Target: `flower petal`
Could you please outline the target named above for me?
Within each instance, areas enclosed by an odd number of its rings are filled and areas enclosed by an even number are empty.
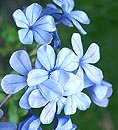
[[[30,106],[33,108],[39,108],[45,106],[48,102],[48,100],[46,100],[38,89],[34,89],[36,90],[33,90],[29,96],[29,100],[28,98]]]
[[[16,71],[21,74],[26,76],[28,73],[28,72],[32,70],[32,68],[30,60],[28,55],[26,51],[22,50],[20,50],[15,52],[14,52],[11,57],[9,63],[10,61],[10,66]]]
[[[33,31],[32,29],[35,41],[39,44],[46,45],[50,43],[51,43],[51,42],[53,38],[51,34],[49,32],[41,30],[37,28],[36,27]]]
[[[63,0],[63,4],[62,7],[65,11],[69,13],[73,10],[74,6],[74,0]]]
[[[50,79],[47,80],[38,86],[40,90],[40,91],[45,98],[49,101],[56,101],[62,96],[63,92],[62,86],[60,85],[56,82]]]
[[[55,102],[51,102],[46,105],[48,106],[45,106],[41,113],[40,118],[41,122],[44,124],[50,124],[53,120],[55,115],[56,109],[56,103]]]
[[[17,9],[13,14],[14,21],[15,21],[17,26],[23,28],[28,28],[29,23],[28,22],[24,13],[24,12],[19,9]]]
[[[29,129],[27,130],[42,130],[40,126],[40,118],[38,118],[34,120],[29,124]]]
[[[87,15],[84,11],[76,10],[77,11],[72,11],[70,14],[71,17],[75,19],[81,23],[85,24],[89,24],[90,22],[90,21]]]
[[[63,1],[64,0],[53,0],[54,3],[61,7],[62,7]]]
[[[33,34],[31,30],[27,29],[20,29],[18,32],[19,38],[21,42],[21,43],[26,44],[32,44],[33,40]]]
[[[34,31],[36,29],[42,30],[48,32],[52,32],[56,31],[56,29],[55,22],[53,17],[49,15],[44,15],[46,16],[41,17],[38,21],[37,20],[33,26]]]
[[[74,95],[68,96],[65,104],[64,111],[65,115],[70,115],[75,113],[76,112],[77,104],[77,98],[75,98],[75,93]]]
[[[64,85],[64,96],[66,96],[74,94],[83,90],[83,87],[82,82],[79,76],[72,74],[74,73],[69,73],[69,78],[68,82]]]
[[[69,73],[63,70],[56,70],[52,72],[50,76],[50,80],[51,79],[54,81],[59,83],[62,87],[68,82],[69,78]]]
[[[81,60],[82,63],[95,63],[99,61],[100,57],[99,46],[97,44],[93,43],[89,46],[89,47],[87,51]]]
[[[109,103],[109,102],[108,98],[105,98],[101,100],[100,101],[94,98],[92,98],[92,101],[97,105],[101,107],[107,107]]]
[[[8,74],[10,75],[7,75],[2,79],[1,84],[3,91],[8,94],[13,94],[19,91],[24,88],[27,84],[26,79],[26,77],[13,74]]]
[[[83,55],[83,48],[80,34],[78,33],[73,33],[71,40],[72,45],[73,49],[79,58],[81,58]]]
[[[40,84],[46,80],[48,79],[48,72],[44,70],[40,69],[35,69],[33,70],[28,73],[28,77],[27,80],[28,86],[35,86]]]
[[[78,21],[73,18],[71,19],[76,28],[81,32],[79,33],[82,33],[84,35],[88,34],[87,33],[82,27],[79,23]]]
[[[20,107],[26,109],[30,109],[31,107],[28,100],[29,96],[33,90],[34,88],[33,87],[29,87],[28,89],[21,98],[19,103]]]
[[[83,66],[82,64],[82,67],[84,70],[89,79],[96,84],[100,84],[103,78],[103,74],[101,70],[98,68],[92,65],[88,64],[84,64]]]
[[[66,98],[64,97],[60,98],[57,102],[58,108],[57,110],[57,114],[60,114],[62,110],[63,109],[66,102]]]
[[[31,5],[27,7],[26,12],[26,16],[28,21],[31,27],[33,24],[34,24],[39,17],[41,13],[42,9],[42,8],[39,4],[35,3],[31,4]]]
[[[55,60],[55,53],[53,49],[50,45],[46,45],[48,46],[41,46],[37,51],[37,57],[40,62],[47,71],[49,71],[53,69],[54,68]]]
[[[0,122],[0,130],[17,130],[17,127],[15,123],[9,122]]]
[[[55,68],[58,69],[63,69],[67,71],[75,71],[73,70],[77,69],[78,65],[78,58],[77,57],[72,50],[67,48],[62,48],[64,49],[61,49],[57,56],[57,58]]]
[[[83,111],[90,107],[91,101],[89,97],[85,94],[82,92],[78,92],[80,93],[75,94],[75,99],[77,99],[76,102],[77,100],[77,105],[78,109],[82,110]]]

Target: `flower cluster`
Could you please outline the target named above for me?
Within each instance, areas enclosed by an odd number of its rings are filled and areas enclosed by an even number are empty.
[[[12,54],[9,61],[10,65],[17,74],[9,74],[4,77],[1,82],[1,86],[3,90],[6,94],[14,94],[20,91],[25,88],[25,92],[20,99],[19,103],[20,107],[31,111],[36,108],[42,108],[40,115],[34,115],[33,112],[28,114],[30,114],[28,118],[20,123],[18,130],[42,130],[41,124],[50,124],[53,120],[57,120],[53,130],[74,130],[78,127],[76,125],[72,124],[70,115],[75,114],[77,109],[84,111],[90,107],[92,101],[97,105],[103,107],[107,107],[108,103],[108,99],[112,93],[112,85],[104,80],[103,76],[103,72],[97,67],[93,65],[98,62],[100,58],[100,54],[99,47],[96,43],[92,43],[89,47],[85,54],[83,54],[83,46],[80,34],[78,33],[73,33],[71,40],[72,49],[65,47],[61,49],[57,52],[56,49],[59,49],[61,42],[57,30],[57,26],[61,23],[69,27],[75,26],[82,34],[86,34],[86,32],[79,23],[85,24],[89,24],[90,20],[85,12],[78,10],[73,11],[74,5],[74,0],[53,0],[54,4],[47,4],[46,8],[42,8],[40,4],[34,3],[22,10],[18,9],[13,13],[13,18],[18,28],[22,28],[18,32],[19,38],[22,44],[32,44],[34,39],[40,46],[36,51],[35,64],[30,58],[26,50],[18,50]],[[59,114],[64,110],[64,116],[59,118]],[[53,46],[49,45],[53,41]],[[84,92],[83,90],[88,90]]]

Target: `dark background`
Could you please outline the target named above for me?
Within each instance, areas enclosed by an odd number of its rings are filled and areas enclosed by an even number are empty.
[[[82,25],[88,33],[86,36],[82,36],[82,40],[84,45],[85,51],[89,45],[93,42],[97,43],[100,47],[101,59],[96,65],[103,70],[104,74],[104,79],[112,83],[113,87],[113,94],[110,100],[108,108],[101,108],[93,104],[91,106],[87,111],[82,112],[78,110],[76,114],[72,116],[73,122],[78,125],[78,130],[118,130],[118,74],[118,1],[116,0],[75,0],[75,9],[83,10],[87,13],[91,21],[91,25]],[[46,3],[51,3],[51,0],[0,0],[0,80],[5,74],[13,72],[9,65],[9,58],[12,53],[17,50],[22,48],[22,44],[19,41],[17,33],[18,28],[15,25],[12,18],[12,14],[17,8],[21,8],[30,4],[30,3],[37,2],[45,7]],[[22,92],[21,92],[14,95],[3,107],[7,114],[5,116],[2,120],[8,120],[5,118],[9,118],[9,120],[17,123],[26,116],[27,112],[22,109],[18,107],[18,101],[20,97]],[[61,45],[70,47],[70,39],[73,32],[78,32],[76,28],[68,28],[62,25],[61,24],[58,28],[61,40],[63,44]],[[0,102],[5,96],[1,89],[0,96]],[[28,45],[29,52],[32,51],[33,47]],[[50,127],[46,128],[43,126],[44,129],[53,129]]]

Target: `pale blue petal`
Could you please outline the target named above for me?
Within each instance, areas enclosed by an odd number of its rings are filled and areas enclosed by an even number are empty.
[[[73,27],[73,25],[71,21],[69,19],[65,18],[61,21],[64,25],[65,25],[69,27]],[[62,16],[61,15],[61,17],[62,17]]]
[[[64,116],[60,118],[58,118],[58,123],[55,130],[74,130],[78,127],[76,125],[72,124],[71,118],[68,116]]]
[[[21,43],[26,44],[32,44],[33,42],[33,34],[31,30],[27,29],[20,29],[18,32],[19,38],[21,42]]]
[[[69,78],[68,82],[64,85],[64,96],[66,96],[74,94],[83,90],[83,88],[84,88],[82,83],[83,83],[80,78],[80,77],[72,73],[69,73]]]
[[[32,116],[25,120],[20,123],[19,128],[18,130],[29,130],[29,126],[32,122],[38,118],[40,118],[33,115]]]
[[[15,21],[17,26],[23,28],[28,28],[29,24],[24,13],[24,12],[19,9],[17,9],[13,14],[14,21]]]
[[[1,108],[0,111],[0,119],[4,114],[4,112]]]
[[[65,11],[69,13],[73,10],[74,6],[74,1],[72,0],[63,0],[63,5],[62,6]]]
[[[106,96],[107,92],[107,86],[99,85],[95,85],[95,86],[91,88],[93,93],[94,93],[97,99],[100,100],[101,100]]]
[[[35,69],[45,69],[38,59],[39,58],[36,58],[35,65]]]
[[[61,95],[62,97],[63,91],[62,86],[60,85],[56,82],[50,79],[48,80],[47,80],[41,84],[39,86],[40,91],[45,98],[49,101],[58,101],[56,100],[60,99]]]
[[[54,3],[61,7],[62,7],[63,1],[64,0],[53,0]]]
[[[55,63],[55,53],[53,48],[49,45],[45,46],[46,45],[42,46],[37,50],[37,57],[40,62],[47,71],[51,71],[54,67]]]
[[[88,34],[87,33],[82,27],[77,20],[76,20],[72,18],[73,19],[71,19],[76,28],[81,32],[79,33],[82,33],[84,35]]]
[[[80,34],[78,33],[73,33],[71,40],[72,45],[73,49],[79,58],[82,58],[83,54],[83,48]]]
[[[31,107],[28,100],[29,96],[33,90],[34,88],[33,87],[29,87],[28,89],[20,99],[20,100],[19,104],[21,108],[28,109],[32,108]]]
[[[30,26],[32,26],[36,21],[39,17],[41,13],[42,9],[42,8],[39,4],[35,3],[31,4],[31,5],[27,7],[26,12],[26,17],[28,21]]]
[[[77,97],[75,97],[75,93],[74,95],[68,96],[65,104],[64,111],[65,115],[70,115],[76,113],[77,103]]]
[[[75,94],[75,98],[77,102],[77,105],[78,109],[82,110],[83,111],[90,107],[91,101],[89,97],[85,94],[82,92],[78,92],[80,93]]]
[[[69,73],[63,70],[56,70],[52,72],[50,76],[50,80],[51,79],[57,82],[63,87],[64,87],[64,85],[68,82],[70,75],[69,77]]]
[[[13,94],[19,91],[24,88],[27,84],[26,79],[26,77],[13,74],[8,74],[10,75],[7,75],[3,78],[1,82],[1,86],[3,90],[6,94]]]
[[[61,45],[61,41],[57,31],[55,31],[52,33],[53,37],[53,46],[54,50],[57,50]]]
[[[94,84],[85,74],[84,76],[84,88],[88,88],[94,85]]]
[[[39,108],[45,106],[48,102],[43,96],[40,91],[41,90],[36,89],[34,90],[33,90],[29,96],[29,100],[28,98],[30,106],[33,108]]]
[[[109,103],[109,102],[108,98],[105,98],[99,101],[100,100],[94,98],[92,99],[94,103],[98,106],[103,107],[107,107]]]
[[[17,130],[17,127],[15,123],[9,122],[0,122],[0,130]]]
[[[33,29],[35,30],[31,30],[33,31],[34,38],[37,43],[44,45],[51,43],[51,42],[53,38],[51,34],[51,33],[41,30],[37,28]]]
[[[11,57],[9,63],[10,61],[10,66],[16,71],[21,74],[26,76],[28,73],[28,72],[32,70],[32,68],[31,64],[30,59],[26,51],[22,50],[20,50],[15,52],[14,52]]]
[[[98,44],[92,43],[89,47],[85,54],[81,60],[81,61],[83,64],[86,63],[95,63],[99,61],[100,57],[99,46],[97,45]]]
[[[85,88],[84,79],[84,72],[81,66],[79,66],[79,70],[78,68],[76,75],[79,76],[81,82],[81,86],[84,88]]]
[[[42,17],[37,21],[35,23],[33,26],[34,31],[36,29],[37,29],[49,32],[53,32],[57,30],[56,29],[55,22],[53,17],[49,15],[46,15]]]
[[[78,11],[72,11],[70,14],[70,16],[78,21],[83,24],[89,24],[90,22],[90,21],[87,15],[84,11],[76,10]]]
[[[28,73],[27,82],[28,86],[35,86],[40,84],[46,80],[48,79],[48,72],[44,70],[40,69],[35,69],[33,70]]]
[[[97,84],[100,84],[103,78],[103,74],[101,70],[98,68],[92,65],[88,64],[86,64],[82,65],[82,66],[88,78],[93,82]]]
[[[50,3],[46,5],[46,9],[44,10],[46,10],[46,14],[48,14],[52,16],[53,16],[59,13],[62,13],[62,10],[56,7],[54,4]]]
[[[66,98],[65,97],[61,97],[57,102],[58,107],[57,112],[57,114],[60,114],[65,105],[66,101]]]
[[[53,120],[55,115],[56,109],[56,103],[55,102],[51,102],[47,104],[48,105],[44,107],[41,113],[40,118],[41,122],[44,124],[50,124]]]
[[[59,129],[64,130],[71,130],[72,126],[72,123],[70,118],[68,117],[70,116],[64,116],[66,117],[58,118],[58,124],[56,129],[54,130],[61,130]]]
[[[29,129],[27,130],[41,130],[40,123],[40,118],[38,118],[34,120],[29,124]]]
[[[77,57],[72,50],[67,48],[62,48],[64,49],[61,49],[57,56],[57,58],[55,68],[58,69],[63,69],[67,71],[73,71],[78,68],[78,58]]]

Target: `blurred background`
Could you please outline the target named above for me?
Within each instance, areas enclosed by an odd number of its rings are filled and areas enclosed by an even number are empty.
[[[101,108],[92,103],[91,107],[87,110],[83,112],[78,110],[76,114],[72,116],[73,122],[78,125],[78,130],[118,130],[118,74],[118,20],[118,1],[116,0],[75,0],[75,9],[83,10],[87,13],[91,21],[91,25],[82,25],[88,33],[86,36],[82,36],[83,46],[84,44],[85,52],[91,42],[96,42],[100,47],[101,59],[96,65],[103,70],[104,74],[104,79],[112,83],[113,87],[113,94],[110,100],[108,108]],[[4,75],[13,72],[9,65],[9,59],[11,54],[15,51],[24,47],[22,45],[19,41],[17,33],[18,28],[15,25],[12,18],[12,14],[17,8],[21,8],[28,5],[33,2],[37,2],[41,4],[41,5],[45,7],[46,3],[51,3],[51,0],[0,0],[0,81]],[[2,121],[9,119],[9,120],[17,123],[21,120],[27,115],[27,111],[24,110],[18,107],[18,101],[20,97],[23,92],[19,92],[13,96],[8,101],[3,107],[7,114],[6,113]],[[61,24],[58,28],[60,37],[62,41],[62,46],[66,46],[70,47],[70,39],[73,32],[78,32],[76,28],[68,28]],[[5,95],[0,88],[0,102],[5,96]],[[29,51],[32,51],[33,47],[31,45],[27,47]],[[43,125],[43,128],[51,130],[51,127],[46,128]]]

